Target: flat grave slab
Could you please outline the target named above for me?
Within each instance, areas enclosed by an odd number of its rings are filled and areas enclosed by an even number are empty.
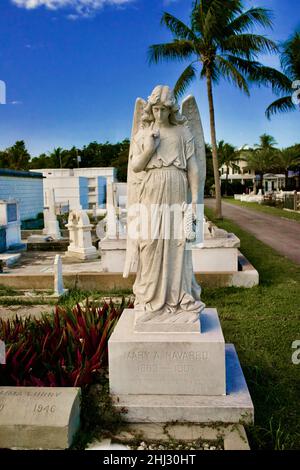
[[[75,434],[79,427],[80,421],[80,388],[68,387],[0,387],[0,448],[35,449],[64,449],[69,448],[72,443]]]

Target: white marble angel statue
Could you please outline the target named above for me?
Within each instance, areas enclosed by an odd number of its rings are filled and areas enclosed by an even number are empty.
[[[198,108],[194,97],[190,96],[183,101],[181,114],[172,90],[168,86],[156,86],[147,102],[137,98],[135,109],[128,167],[128,182],[127,207],[128,211],[127,230],[127,250],[124,277],[128,276],[134,265],[138,266],[133,290],[135,297],[135,308],[144,310],[146,321],[155,317],[162,319],[190,314],[198,316],[204,307],[200,299],[201,289],[194,276],[192,264],[192,251],[186,248],[195,235],[195,230],[190,230],[189,234],[186,226],[193,227],[189,222],[196,222],[198,205],[203,205],[203,197],[206,169],[204,137]],[[174,207],[180,208],[179,216],[175,214]],[[146,235],[144,230],[136,231],[146,225]],[[184,227],[183,231],[178,230],[179,225]],[[140,220],[137,225],[137,212]]]

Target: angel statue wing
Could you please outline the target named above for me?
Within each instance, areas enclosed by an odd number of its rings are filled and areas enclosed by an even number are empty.
[[[133,140],[137,133],[141,129],[142,121],[142,116],[146,101],[140,98],[136,100],[135,106],[132,129],[128,163],[127,184],[127,227],[130,227],[130,225],[134,216],[130,213],[130,207],[132,207],[139,202],[139,188],[144,176],[144,172],[140,172],[136,173],[133,171],[132,164]],[[134,264],[138,258],[138,249],[137,240],[130,237],[130,230],[127,231],[127,242],[126,257],[123,275],[124,278],[128,277],[133,268]]]
[[[198,209],[198,220],[197,235],[195,243],[203,243],[204,203],[204,191],[206,176],[206,156],[204,134],[199,110],[194,96],[190,95],[182,101],[182,114],[187,120],[186,124],[189,128],[195,140],[195,150],[199,171],[199,186]]]

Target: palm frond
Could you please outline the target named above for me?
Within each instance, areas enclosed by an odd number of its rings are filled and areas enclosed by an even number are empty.
[[[190,57],[195,52],[193,43],[191,41],[183,40],[175,40],[171,43],[153,45],[149,47],[148,52],[148,58],[150,63],[158,63],[164,60],[173,60],[175,59],[180,60],[184,60]]]
[[[245,92],[248,96],[250,95],[249,90],[246,79],[245,78],[235,66],[230,62],[221,56],[217,56],[216,59],[217,64],[220,71],[224,78],[225,78],[230,82],[234,83],[240,89]]]
[[[239,34],[230,36],[226,39],[220,44],[221,50],[228,52],[235,55],[240,55],[249,59],[253,59],[260,53],[275,53],[279,51],[277,44],[273,41],[261,35],[251,34]]]
[[[292,84],[288,77],[281,72],[273,68],[265,66],[258,62],[245,59],[228,54],[225,58],[236,67],[245,77],[245,78],[259,86],[270,86],[274,93],[287,93],[291,90]]]
[[[178,98],[184,94],[184,93],[191,83],[196,77],[196,69],[194,65],[190,64],[184,71],[179,78],[176,83],[174,89],[174,93],[176,98]]]
[[[265,28],[273,26],[272,16],[272,11],[264,8],[258,8],[252,7],[237,17],[233,19],[233,20],[228,26],[228,33],[229,37],[233,32],[234,34],[245,32],[256,26],[261,26]]]
[[[186,40],[195,41],[197,40],[197,37],[191,29],[185,24],[174,16],[169,13],[165,12],[162,17],[161,22],[161,24],[166,26],[172,33],[177,39],[182,39]]]
[[[196,1],[193,7],[191,15],[191,24],[193,31],[196,31],[202,38],[203,36],[203,32],[205,20],[205,13],[203,9],[203,2],[198,3],[197,1]]]
[[[272,116],[276,114],[283,113],[291,111],[295,111],[297,109],[296,105],[292,102],[291,96],[286,96],[278,99],[268,106],[265,113],[268,119],[271,119]]]
[[[283,70],[291,80],[299,79],[300,75],[300,32],[296,32],[290,39],[283,44],[283,49],[281,55],[281,66]]]
[[[236,15],[241,13],[242,9],[241,1],[236,0],[210,0],[208,3],[209,7],[205,15],[205,19],[203,27],[203,37],[207,40],[219,40],[221,41],[224,36],[228,23],[230,23]]]

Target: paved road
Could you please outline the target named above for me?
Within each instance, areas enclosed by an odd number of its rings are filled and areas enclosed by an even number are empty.
[[[255,211],[225,202],[222,203],[223,211],[223,216],[231,220],[242,228],[256,237],[256,238],[270,246],[282,255],[299,264],[300,264],[300,223],[295,221]],[[211,199],[207,199],[204,204],[210,208],[215,208],[215,201]]]

